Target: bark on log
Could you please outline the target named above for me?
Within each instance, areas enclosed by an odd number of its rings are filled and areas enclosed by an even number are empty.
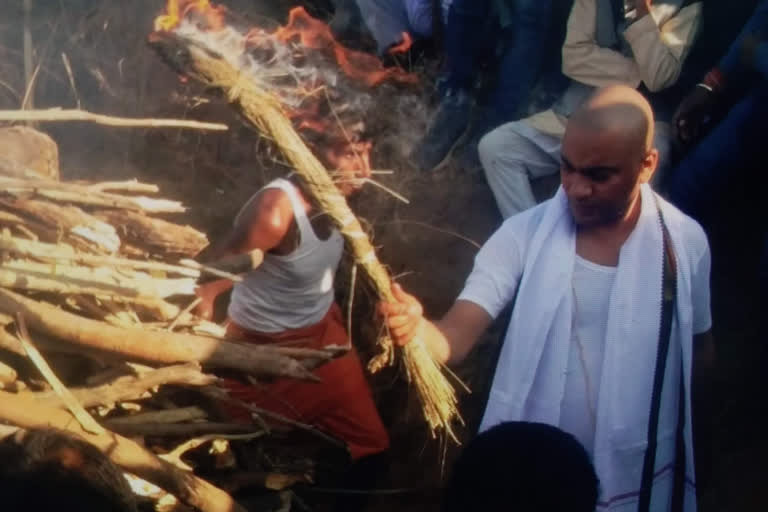
[[[112,430],[119,431],[121,427],[129,427],[134,425],[153,424],[174,424],[206,419],[208,415],[204,410],[198,407],[193,406],[184,408],[170,409],[138,413],[126,416],[106,419],[102,422]]]
[[[252,433],[255,427],[252,425],[228,423],[216,423],[202,422],[200,423],[185,423],[177,424],[155,423],[150,423],[119,425],[114,425],[114,430],[121,435],[129,437],[142,437],[146,436],[155,437],[181,437],[186,438],[205,435],[214,435],[243,434]]]
[[[54,239],[45,238],[46,242],[57,243],[62,239],[75,243],[79,247],[86,247],[91,252],[114,253],[120,248],[120,240],[113,226],[73,206],[63,206],[46,201],[21,199],[9,200],[0,200],[0,208],[10,212],[24,219],[29,219],[36,223],[41,224],[59,235]]]
[[[152,218],[137,212],[106,210],[101,210],[93,213],[96,217],[113,225],[117,226],[121,239],[132,245],[146,250],[151,253],[165,255],[172,258],[193,258],[209,244],[206,235],[189,226],[182,226],[160,219]]]
[[[196,280],[189,278],[163,279],[154,277],[144,272],[123,270],[119,271],[109,267],[86,267],[67,264],[41,263],[22,260],[10,260],[4,262],[0,274],[0,286],[20,289],[57,292],[64,295],[77,294],[106,295],[118,295],[127,297],[158,298],[163,299],[174,296],[191,296],[195,294]]]
[[[198,508],[204,512],[246,512],[244,508],[232,499],[227,493],[190,473],[183,471],[160,459],[137,443],[113,433],[91,434],[84,431],[68,412],[59,409],[41,406],[33,400],[0,391],[0,420],[22,428],[57,428],[77,435],[98,448],[116,464],[125,470],[157,485],[186,503]]]
[[[53,306],[32,300],[5,289],[0,289],[0,311],[10,314],[22,313],[30,328],[77,345],[124,356],[129,358],[164,364],[171,364],[183,362],[199,362],[208,366],[233,369],[256,375],[293,377],[303,379],[316,380],[315,376],[296,360],[281,355],[278,348],[259,346],[249,346],[193,335],[136,329],[120,328],[65,312]]]
[[[151,371],[139,376],[122,376],[110,383],[90,388],[73,388],[70,391],[85,408],[114,404],[119,402],[139,400],[150,390],[156,387],[166,385],[189,386],[200,387],[210,385],[217,381],[217,377],[202,373],[198,363],[188,363],[187,364],[170,366]],[[54,393],[47,392],[32,394],[40,405],[51,407],[62,407],[63,403]]]
[[[180,202],[165,199],[140,196],[129,196],[99,191],[88,185],[66,182],[60,182],[42,178],[30,179],[0,176],[0,187],[8,194],[21,197],[32,196],[37,196],[59,202],[95,207],[122,209],[132,211],[144,211],[148,213],[182,213],[187,210]]]

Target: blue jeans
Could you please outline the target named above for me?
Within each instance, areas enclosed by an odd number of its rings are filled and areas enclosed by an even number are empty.
[[[754,172],[756,159],[763,158],[765,139],[764,131],[765,121],[768,117],[768,81],[761,81],[738,103],[733,107],[725,118],[693,149],[672,174],[669,180],[668,192],[670,200],[684,212],[698,220],[706,222],[716,214],[712,209],[721,193],[737,181],[751,180],[744,172]],[[768,240],[766,240],[760,265],[760,276],[768,291]]]
[[[488,100],[488,109],[492,116],[489,129],[520,117],[520,111],[540,76],[545,61],[544,57],[548,39],[552,37],[551,31],[554,0],[507,0],[510,10],[510,26],[502,27],[499,21],[489,22],[489,18],[493,13],[492,0],[455,0],[450,8],[445,36],[445,47],[448,70],[447,87],[471,89],[484,56],[494,56],[497,61],[489,63],[497,72]]]

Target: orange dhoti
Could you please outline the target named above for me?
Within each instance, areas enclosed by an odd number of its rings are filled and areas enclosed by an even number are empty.
[[[311,424],[346,443],[353,460],[384,451],[389,448],[389,438],[378,413],[357,352],[352,348],[349,352],[318,367],[314,373],[322,382],[311,382],[285,378],[280,378],[258,387],[249,385],[230,379],[224,379],[224,385],[232,397],[301,422]],[[343,323],[340,308],[335,303],[322,321],[309,327],[272,334],[259,333],[246,330],[230,322],[228,336],[259,344],[283,343],[297,341],[292,346],[315,349],[322,349],[328,346],[347,346],[349,342]]]

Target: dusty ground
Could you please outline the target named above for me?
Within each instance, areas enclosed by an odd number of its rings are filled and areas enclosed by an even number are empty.
[[[34,34],[41,70],[35,96],[38,106],[74,106],[78,98],[84,108],[113,114],[182,117],[225,122],[233,129],[225,134],[110,129],[83,125],[46,125],[42,127],[60,143],[63,177],[105,180],[136,178],[160,184],[164,196],[184,201],[191,208],[183,220],[207,232],[212,240],[222,235],[239,206],[268,179],[284,172],[265,151],[266,144],[241,122],[226,105],[190,84],[183,84],[142,43],[162,2],[153,0],[88,2],[75,0],[35,11]],[[423,299],[430,315],[438,315],[447,309],[469,271],[477,244],[484,242],[500,221],[490,192],[483,181],[451,166],[435,175],[423,176],[408,168],[401,157],[423,124],[424,115],[413,115],[384,135],[392,136],[374,152],[373,167],[393,168],[397,174],[380,180],[412,200],[406,206],[377,190],[365,190],[352,206],[368,222],[383,261],[408,289]],[[764,388],[765,334],[757,329],[761,313],[754,284],[755,250],[759,226],[741,222],[750,212],[737,210],[713,229],[714,270],[713,306],[720,361],[717,387],[711,399],[716,426],[712,442],[714,475],[702,501],[702,511],[760,511],[768,509],[768,476],[763,463],[768,454],[761,392]],[[440,480],[457,449],[430,439],[420,421],[413,399],[396,369],[372,379],[383,416],[393,435],[393,462],[380,483],[381,487],[401,491],[373,499],[371,510],[438,510]],[[12,20],[0,25],[0,76],[6,86],[0,86],[0,108],[17,108],[24,89],[21,79],[20,24]],[[458,372],[478,393],[462,397],[464,415],[471,430],[479,418],[494,351],[489,343]],[[370,336],[371,304],[362,290],[356,302],[353,333],[362,346]],[[76,77],[76,89],[71,88],[60,55],[67,53]],[[260,12],[280,16],[289,2],[272,2]],[[339,297],[348,296],[346,273],[339,277]],[[253,4],[243,0],[230,3],[253,9]],[[487,337],[492,342],[499,329]]]

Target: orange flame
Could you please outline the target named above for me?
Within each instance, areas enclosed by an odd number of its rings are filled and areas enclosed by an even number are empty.
[[[209,0],[168,0],[165,14],[159,16],[155,19],[154,26],[155,31],[171,31],[177,27],[181,22],[190,12],[195,11],[201,15],[208,23],[208,28],[212,30],[219,30],[223,28],[225,22],[224,17],[225,11],[224,7],[212,5]]]
[[[402,41],[398,44],[390,48],[387,53],[391,55],[405,53],[411,48],[413,44],[413,40],[411,36],[408,32],[402,32]]]
[[[387,80],[391,80],[403,83],[414,83],[418,80],[414,75],[410,74],[399,68],[385,68],[379,59],[370,54],[348,49],[336,41],[328,25],[310,16],[303,7],[296,7],[290,11],[288,23],[275,32],[275,36],[282,41],[287,42],[297,39],[305,47],[326,52],[333,55],[340,68],[351,78],[372,87],[378,85]]]

